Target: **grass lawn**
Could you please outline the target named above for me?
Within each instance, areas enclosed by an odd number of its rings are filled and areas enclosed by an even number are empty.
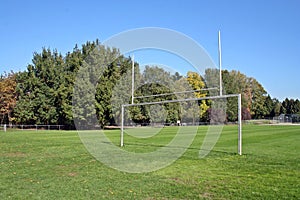
[[[237,155],[237,126],[225,126],[218,142],[208,156],[199,160],[198,155],[207,127],[199,127],[197,136],[192,144],[181,158],[168,167],[149,173],[132,174],[118,171],[105,166],[90,155],[81,142],[77,132],[73,131],[16,131],[0,132],[0,199],[300,199],[300,126],[244,125],[243,130],[243,156]],[[177,127],[166,127],[157,136],[147,139],[139,139],[125,136],[126,150],[138,152],[154,150],[170,141],[176,131]],[[111,130],[105,132],[116,145],[119,141],[119,130]]]

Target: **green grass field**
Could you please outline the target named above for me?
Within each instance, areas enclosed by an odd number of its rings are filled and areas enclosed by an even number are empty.
[[[198,160],[198,155],[207,127],[200,127],[197,135],[193,143],[183,156],[171,165],[160,170],[149,173],[132,174],[118,171],[110,168],[97,161],[87,152],[78,135],[75,131],[16,131],[0,132],[0,199],[300,199],[300,126],[282,126],[244,125],[243,130],[243,156],[237,155],[237,126],[225,126],[217,144],[207,157]],[[149,139],[138,139],[129,137],[125,138],[126,150],[135,152],[152,151],[168,142],[178,127],[169,127],[163,129],[159,135]],[[111,130],[105,132],[116,145],[119,141],[119,130]]]

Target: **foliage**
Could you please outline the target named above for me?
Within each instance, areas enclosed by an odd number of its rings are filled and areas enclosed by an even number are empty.
[[[61,106],[62,96],[60,92],[63,91],[63,81],[63,63],[64,65],[63,57],[56,51],[52,52],[48,49],[43,49],[42,54],[35,53],[32,62],[34,63],[27,66],[27,71],[20,74],[17,79],[18,83],[17,86],[18,98],[18,102],[16,106],[15,111],[16,120],[18,123],[45,124],[57,124],[60,118],[58,110],[60,110]]]
[[[16,87],[17,83],[16,82],[16,76],[18,75],[13,72],[9,72],[11,73],[4,73],[4,74],[0,76],[0,124],[8,123],[12,123],[14,120],[13,116],[12,118],[12,113],[14,108],[16,104],[16,100],[17,96]]]
[[[281,106],[281,110],[283,110],[282,114],[300,114],[300,103],[299,99],[293,100],[295,99],[290,99],[286,98],[282,103]]]
[[[197,73],[195,72],[187,72],[187,82],[192,86],[190,87],[194,90],[199,90],[195,92],[194,93],[196,98],[199,98],[206,97],[207,93],[201,89],[205,89],[206,86],[204,78]],[[202,100],[198,102],[199,106],[200,114],[199,112],[200,117],[203,121],[207,121],[207,113],[209,106],[206,104],[208,104],[206,100]]]
[[[250,119],[249,111],[252,118],[256,119],[261,118],[269,114],[266,103],[266,94],[267,94],[265,90],[259,82],[255,78],[250,78],[238,71],[228,71],[226,70],[222,72],[224,89],[226,94],[242,94],[242,119]],[[237,99],[231,99],[233,98],[227,100],[227,116],[229,121],[233,121],[237,120]]]
[[[176,95],[173,94],[176,80],[180,76],[173,76],[162,68],[155,66],[146,66],[141,76],[140,83],[139,82],[140,87],[136,88],[135,96],[144,98],[135,98],[135,103],[152,102],[164,101],[169,100],[173,100],[177,98]],[[132,107],[130,111],[133,122],[141,124],[148,124],[156,121],[155,116],[160,118],[158,119],[166,118],[158,121],[165,121],[162,123],[175,123],[180,117],[180,108],[178,103],[165,103],[161,105],[161,111],[155,114],[150,110],[155,107],[152,105],[148,105],[138,106]],[[163,95],[167,93],[169,95]]]

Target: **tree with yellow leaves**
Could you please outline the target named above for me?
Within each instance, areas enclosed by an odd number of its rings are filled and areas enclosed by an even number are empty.
[[[204,79],[198,73],[194,72],[188,72],[187,75],[187,81],[190,85],[193,90],[198,90],[194,92],[194,93],[197,99],[198,98],[206,97],[207,93],[208,92],[202,91],[200,91],[206,87]],[[201,100],[199,103],[200,117],[201,119],[205,118],[206,115],[207,117],[207,111],[209,107],[207,104],[206,100]]]

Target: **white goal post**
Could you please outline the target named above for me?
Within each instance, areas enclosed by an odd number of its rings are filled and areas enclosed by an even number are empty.
[[[241,155],[242,155],[242,125],[241,98],[241,94],[227,94],[229,95],[215,96],[206,97],[198,98],[191,98],[185,99],[169,100],[153,102],[148,102],[132,104],[123,104],[121,108],[121,127],[120,142],[120,146],[123,147],[124,145],[124,111],[125,107],[137,106],[146,105],[151,105],[168,103],[172,103],[188,101],[208,100],[218,99],[222,99],[236,97],[238,98],[238,154]]]
[[[242,156],[242,115],[241,94],[231,94],[223,95],[222,90],[223,92],[222,79],[222,65],[221,44],[221,34],[219,30],[218,35],[218,44],[219,66],[219,88],[213,87],[215,88],[209,88],[197,90],[169,93],[153,95],[135,97],[134,94],[134,78],[135,80],[134,71],[134,55],[132,55],[131,60],[132,64],[131,91],[131,104],[123,104],[121,107],[121,125],[120,146],[123,147],[124,145],[124,111],[125,107],[137,106],[146,105],[151,105],[168,103],[172,103],[188,101],[208,100],[217,99],[222,99],[236,97],[238,98],[238,154]],[[198,98],[179,99],[175,100],[167,100],[163,101],[151,102],[138,103],[134,104],[134,99],[152,97],[159,96],[163,96],[171,94],[175,94],[188,93],[203,90],[214,90],[216,89],[220,90],[219,91],[219,96],[214,96]]]

